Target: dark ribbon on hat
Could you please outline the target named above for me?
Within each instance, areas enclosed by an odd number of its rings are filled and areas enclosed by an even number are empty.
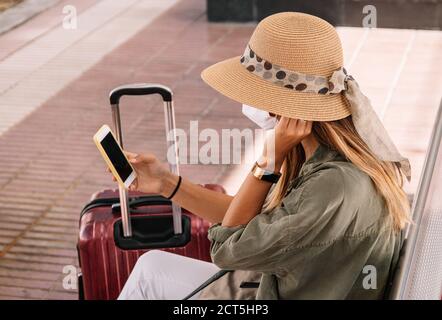
[[[260,57],[248,46],[245,51],[240,60],[242,65],[250,72],[255,74],[267,81],[271,82],[276,85],[284,87],[288,89],[303,92],[321,94],[327,95],[341,92],[346,89],[345,85],[347,80],[353,78],[346,72],[345,68],[341,67],[334,71],[330,78],[322,76],[305,74],[289,70],[281,66],[272,63]]]

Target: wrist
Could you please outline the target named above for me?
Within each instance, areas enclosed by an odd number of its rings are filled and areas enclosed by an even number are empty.
[[[281,170],[282,166],[286,156],[278,155],[273,158],[275,159],[271,159],[265,156],[261,156],[257,161],[258,166],[269,171],[274,171],[272,172],[279,173]]]
[[[168,197],[171,195],[175,188],[178,182],[179,178],[180,177],[170,172],[162,179],[162,183],[161,185],[159,194],[164,197]]]

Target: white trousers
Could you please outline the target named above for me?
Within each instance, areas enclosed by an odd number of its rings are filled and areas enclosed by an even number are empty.
[[[151,250],[141,256],[138,260],[123,289],[118,298],[120,300],[170,300],[174,299],[178,300],[182,299],[214,274],[220,270],[217,266],[211,263],[159,250]],[[198,293],[190,299],[198,299],[199,293]]]

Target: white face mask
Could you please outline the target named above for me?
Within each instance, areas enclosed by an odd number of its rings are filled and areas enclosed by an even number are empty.
[[[244,104],[242,106],[242,110],[243,114],[255,123],[260,127],[265,130],[269,130],[274,128],[276,126],[277,122],[277,121],[276,117],[269,116],[269,112],[258,109]]]

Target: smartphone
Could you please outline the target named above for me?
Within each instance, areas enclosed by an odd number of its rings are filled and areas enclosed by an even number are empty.
[[[126,188],[128,188],[136,178],[136,173],[117,141],[114,135],[108,125],[103,125],[97,132],[94,136],[94,141],[96,145],[111,171],[119,183]]]

